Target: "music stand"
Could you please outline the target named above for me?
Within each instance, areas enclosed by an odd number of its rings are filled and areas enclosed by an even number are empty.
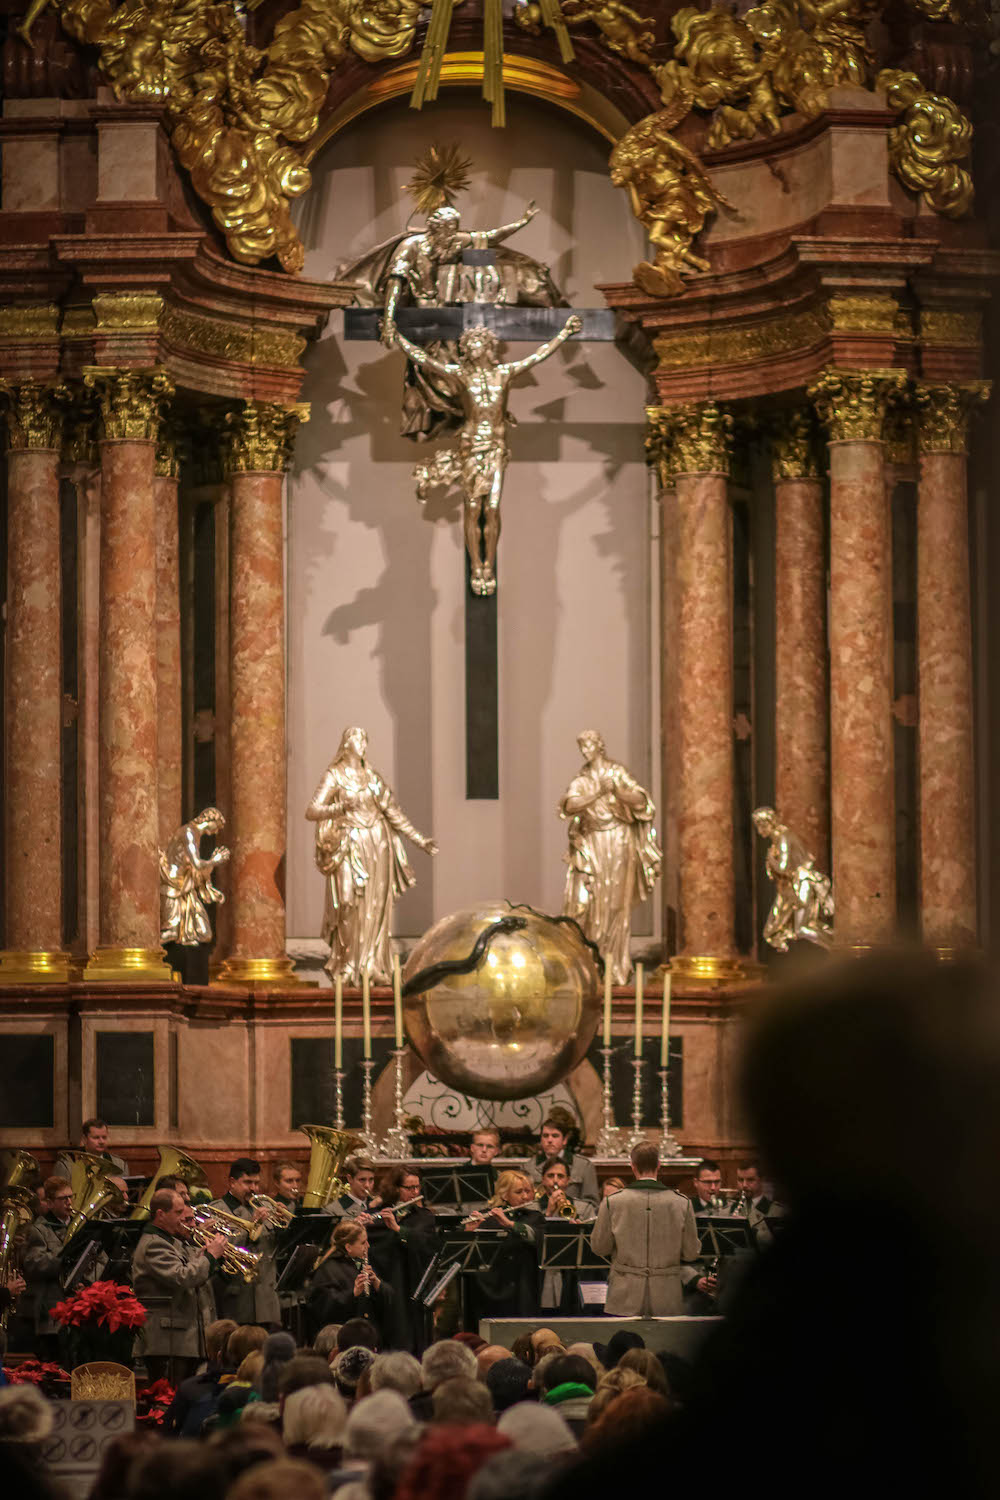
[[[99,1239],[88,1239],[82,1252],[64,1279],[63,1284],[64,1293],[71,1293],[97,1262],[101,1249]]]
[[[490,1166],[480,1166],[467,1162],[455,1164],[421,1168],[420,1177],[425,1204],[429,1207],[452,1205],[457,1207],[466,1202],[484,1202],[492,1196],[495,1184],[494,1169]]]
[[[288,1298],[286,1304],[291,1314],[294,1325],[294,1335],[298,1343],[303,1343],[304,1323],[305,1280],[312,1274],[320,1249],[314,1244],[299,1243],[293,1249],[276,1282],[276,1290],[279,1296]]]
[[[541,1271],[602,1272],[606,1275],[610,1267],[610,1259],[599,1254],[591,1248],[588,1230],[592,1228],[592,1224],[547,1221],[543,1241],[540,1266]]]
[[[702,1255],[717,1259],[736,1254],[747,1249],[750,1245],[747,1220],[712,1216],[703,1218],[697,1221],[701,1242]]]
[[[289,1263],[296,1248],[307,1240],[328,1240],[331,1231],[338,1221],[332,1216],[323,1214],[321,1209],[300,1209],[296,1213],[290,1224],[281,1232],[275,1252],[276,1256]]]
[[[107,1279],[114,1279],[125,1285],[130,1281],[131,1264],[136,1244],[147,1226],[148,1221],[125,1219],[87,1221],[63,1246],[60,1257],[65,1261],[73,1260],[74,1268],[86,1244],[97,1242],[106,1255],[108,1263],[105,1275]]]
[[[461,1268],[458,1261],[454,1261],[427,1293],[424,1299],[424,1307],[431,1309],[460,1273]]]

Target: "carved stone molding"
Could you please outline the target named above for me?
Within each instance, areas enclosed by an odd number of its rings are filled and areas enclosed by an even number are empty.
[[[36,449],[41,450],[61,450],[65,409],[70,399],[70,390],[64,385],[27,379],[19,382],[0,380],[0,393],[5,399],[9,446],[12,450]]]
[[[927,344],[952,344],[976,348],[982,341],[982,313],[976,309],[925,308],[920,310],[919,321],[921,339]]]
[[[906,385],[906,376],[903,370],[879,369],[856,371],[827,368],[809,389],[808,394],[826,431],[829,442],[856,441],[883,442],[885,421],[889,404],[903,395]]]
[[[772,474],[775,482],[794,479],[814,479],[820,477],[821,472],[817,451],[817,435],[815,419],[810,409],[799,408],[775,415],[770,425],[770,443]]]
[[[288,405],[258,401],[247,401],[240,411],[227,413],[225,419],[228,430],[224,458],[226,473],[260,473],[285,472],[290,461],[299,424],[308,420],[310,407],[305,402]]]
[[[733,419],[730,413],[712,400],[667,407],[651,407],[646,410],[655,438],[654,459],[662,475],[705,473],[730,474],[730,450]]]
[[[159,369],[130,369],[88,365],[83,371],[85,387],[95,391],[98,399],[98,438],[103,441],[157,441],[163,417],[163,402],[174,393],[173,383],[165,372]]]
[[[914,400],[916,407],[919,448],[922,453],[943,452],[961,454],[966,453],[969,422],[976,409],[986,402],[992,385],[987,381],[964,383],[939,384],[919,383],[914,389]]]

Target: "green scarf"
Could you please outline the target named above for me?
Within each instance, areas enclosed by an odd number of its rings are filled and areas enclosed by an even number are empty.
[[[585,1398],[589,1399],[593,1397],[594,1391],[585,1384],[571,1381],[563,1383],[555,1387],[544,1396],[542,1404],[558,1405],[565,1401]]]

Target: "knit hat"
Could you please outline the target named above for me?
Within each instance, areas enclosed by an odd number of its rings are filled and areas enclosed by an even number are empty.
[[[330,1364],[338,1388],[347,1397],[353,1397],[362,1374],[373,1364],[376,1356],[373,1351],[363,1346],[354,1346],[340,1352]]]

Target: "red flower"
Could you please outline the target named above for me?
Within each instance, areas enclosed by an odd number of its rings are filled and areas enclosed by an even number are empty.
[[[67,1388],[70,1383],[70,1374],[57,1364],[49,1362],[44,1363],[35,1358],[23,1360],[18,1366],[3,1369],[9,1385],[31,1384],[53,1399],[58,1399],[68,1394]]]
[[[148,1426],[161,1426],[167,1410],[174,1398],[175,1388],[165,1379],[161,1378],[138,1392],[136,1400],[136,1423]]]
[[[81,1289],[52,1308],[50,1316],[65,1326],[81,1326],[87,1324],[104,1325],[113,1333],[122,1327],[134,1329],[142,1327],[146,1320],[146,1310],[135,1296],[131,1288],[111,1281],[100,1281]]]

